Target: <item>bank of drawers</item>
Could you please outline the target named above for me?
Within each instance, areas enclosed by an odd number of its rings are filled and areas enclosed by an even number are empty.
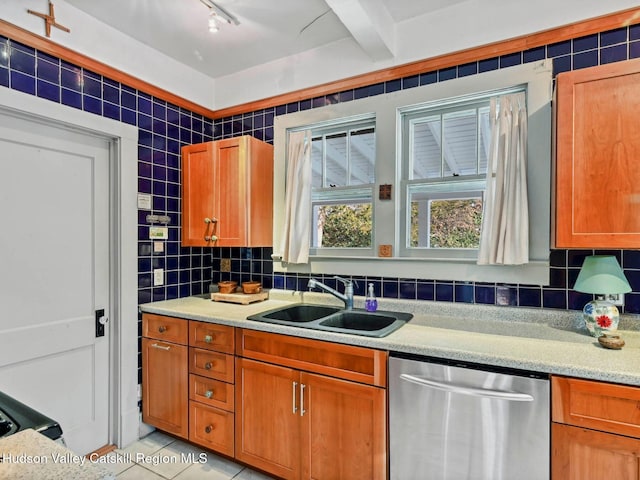
[[[210,324],[205,322],[189,321],[189,440],[226,455],[233,456],[234,452],[234,335],[233,327]]]

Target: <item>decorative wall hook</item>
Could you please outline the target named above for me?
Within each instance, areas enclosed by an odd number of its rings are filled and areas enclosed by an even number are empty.
[[[29,14],[32,14],[41,18],[45,20],[45,29],[46,37],[50,37],[51,31],[51,25],[59,29],[69,33],[70,29],[56,22],[54,10],[54,6],[50,0],[49,2],[49,15],[43,13],[37,12],[30,9],[27,10]]]

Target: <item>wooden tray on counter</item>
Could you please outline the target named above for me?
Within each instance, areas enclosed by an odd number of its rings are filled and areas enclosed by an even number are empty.
[[[250,294],[240,293],[218,293],[220,292],[211,293],[211,297],[213,301],[218,301],[234,303],[247,305],[248,304],[268,299],[268,292],[263,291],[258,293]]]

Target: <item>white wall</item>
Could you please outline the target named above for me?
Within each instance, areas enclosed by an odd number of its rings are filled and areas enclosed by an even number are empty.
[[[212,108],[214,83],[213,79],[154,50],[150,47],[96,20],[63,0],[54,0],[56,20],[61,24],[71,29],[71,34],[52,28],[51,41],[76,51],[149,83],[207,108]],[[44,37],[44,23],[42,19],[27,13],[27,8],[40,12],[48,12],[48,0],[0,0],[0,15],[2,19]]]

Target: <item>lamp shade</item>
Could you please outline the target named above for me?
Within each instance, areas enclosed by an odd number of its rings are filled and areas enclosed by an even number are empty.
[[[586,257],[580,271],[573,290],[585,293],[600,294],[617,294],[630,292],[631,288],[615,256],[597,255]]]

